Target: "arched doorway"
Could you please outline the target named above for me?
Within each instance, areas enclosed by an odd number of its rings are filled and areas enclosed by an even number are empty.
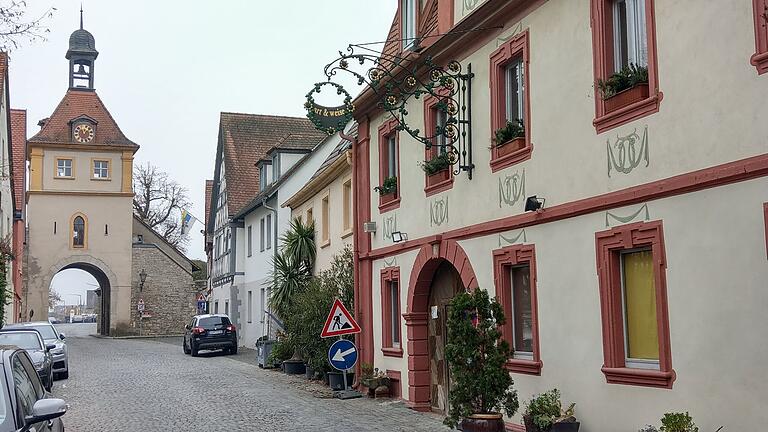
[[[70,283],[79,284],[84,287],[74,293],[78,297],[77,322],[87,322],[90,316],[95,315],[96,332],[101,335],[110,335],[112,304],[111,300],[114,276],[105,264],[91,258],[88,263],[84,261],[64,262],[60,263],[52,269],[49,286],[49,290],[53,289],[57,276],[67,273],[73,275],[66,279]],[[54,307],[54,315],[68,323],[68,316],[61,317]],[[71,299],[61,298],[65,302]],[[67,310],[67,316],[73,314]]]
[[[408,338],[409,404],[412,409],[423,411],[446,411],[448,391],[450,387],[450,377],[444,355],[444,350],[446,339],[446,317],[450,300],[460,291],[477,288],[477,281],[469,259],[461,247],[454,241],[440,241],[422,247],[416,259],[411,273],[408,290],[408,312],[403,315],[406,322]]]

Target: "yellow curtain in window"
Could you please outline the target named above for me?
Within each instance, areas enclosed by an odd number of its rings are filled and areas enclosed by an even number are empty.
[[[623,254],[624,273],[625,319],[627,343],[627,358],[659,360],[659,353],[658,332],[655,289],[652,251],[639,251]]]

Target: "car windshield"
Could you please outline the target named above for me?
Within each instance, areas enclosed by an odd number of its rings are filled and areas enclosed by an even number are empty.
[[[8,332],[6,333],[0,333],[0,345],[14,345],[26,350],[41,350],[42,348],[38,335],[33,332]]]
[[[37,325],[33,326],[28,326],[31,328],[38,331],[44,339],[57,339],[58,337],[52,325]]]
[[[211,329],[222,328],[230,323],[226,317],[213,316],[215,317],[208,317],[200,318],[198,322],[198,326],[207,329]]]

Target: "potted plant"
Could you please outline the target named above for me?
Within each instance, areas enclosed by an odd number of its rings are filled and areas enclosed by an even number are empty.
[[[450,368],[452,384],[449,396],[449,411],[444,423],[453,428],[459,425],[462,431],[504,432],[505,428],[502,413],[512,417],[519,407],[517,392],[513,388],[513,380],[504,366],[511,353],[509,344],[501,338],[501,328],[505,321],[503,309],[496,299],[490,300],[487,290],[477,288],[472,293],[462,292],[455,296],[451,303],[447,321],[448,339],[445,350],[445,356]]]
[[[562,408],[559,390],[554,389],[533,397],[527,404],[523,416],[523,418],[527,432],[542,432],[546,431],[559,432],[578,432],[580,423],[575,419],[574,412],[575,404],[571,404],[565,409]]]
[[[605,103],[605,112],[608,113],[623,107],[642,100],[649,96],[648,75],[648,67],[631,64],[604,80],[600,79],[597,83],[598,88]]]
[[[494,136],[494,141],[497,152],[497,156],[500,157],[510,154],[525,147],[525,127],[523,121],[516,119],[507,122],[505,126],[495,131]]]
[[[449,169],[451,165],[451,161],[447,152],[437,152],[430,160],[421,162],[419,165],[428,177],[428,185],[436,184],[441,181],[446,180],[450,177],[450,173]]]
[[[388,201],[394,198],[397,191],[397,176],[386,177],[382,184],[382,185],[374,187],[374,190],[378,192],[380,196],[385,200],[383,201]]]
[[[647,425],[637,432],[698,432],[699,428],[695,424],[688,412],[683,413],[665,413],[661,421],[662,426],[659,430],[655,426]],[[719,432],[724,428],[721,426],[714,432]]]

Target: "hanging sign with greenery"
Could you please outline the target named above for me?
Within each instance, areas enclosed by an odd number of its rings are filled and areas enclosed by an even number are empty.
[[[352,114],[354,109],[351,96],[341,85],[329,81],[315,84],[314,88],[306,95],[305,109],[307,110],[307,116],[317,129],[331,135],[339,131],[343,131],[344,127],[353,119]],[[344,97],[342,105],[331,107],[324,106],[317,103],[314,98],[314,94],[320,94],[324,86],[333,86],[337,95]]]

